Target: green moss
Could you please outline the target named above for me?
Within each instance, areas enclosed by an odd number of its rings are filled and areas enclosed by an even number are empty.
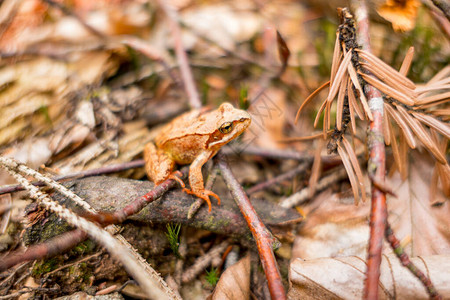
[[[36,277],[40,277],[43,275],[56,269],[61,265],[62,261],[61,257],[55,257],[50,259],[42,260],[40,261],[35,264],[32,270],[32,275]]]

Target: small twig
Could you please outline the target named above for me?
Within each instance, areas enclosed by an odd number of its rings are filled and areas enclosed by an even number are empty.
[[[383,240],[387,217],[386,194],[373,186],[372,191],[370,225],[370,238],[369,243],[364,295],[364,299],[378,299],[378,293]],[[372,176],[379,182],[384,182],[385,170],[385,147],[383,129],[383,106],[384,102],[380,91],[366,83],[364,87],[364,91],[368,100],[369,106],[373,116],[373,121],[370,121],[368,137],[369,154],[368,173]],[[354,10],[357,24],[358,34],[358,44],[362,46],[363,50],[371,52],[368,11],[366,1],[357,1],[353,0],[351,3]]]
[[[219,158],[219,166],[223,177],[235,201],[242,213],[249,227],[256,242],[261,262],[267,279],[270,292],[272,299],[286,299],[286,296],[282,282],[280,273],[274,256],[273,249],[277,247],[279,243],[276,239],[265,226],[255,211],[246,194],[242,187],[236,179],[233,174],[227,163],[223,158]]]
[[[188,97],[191,108],[198,109],[202,107],[201,101],[193,78],[191,69],[188,60],[187,56],[182,43],[182,39],[180,26],[178,22],[178,17],[177,13],[173,7],[171,7],[171,4],[163,0],[158,0],[159,4],[164,11],[168,18],[172,31],[175,43],[175,50],[178,63],[180,67],[181,74],[183,79],[184,86]]]
[[[227,247],[229,243],[228,241],[224,241],[218,245],[213,247],[209,252],[204,255],[200,256],[193,265],[182,274],[181,283],[188,283],[194,279],[208,267],[213,259],[220,257]]]
[[[29,264],[29,262],[25,262],[15,268],[14,269],[0,284],[0,289],[4,288],[8,283],[8,282],[12,280],[17,273],[19,272],[25,267]]]
[[[59,10],[66,15],[73,17],[81,24],[90,32],[94,35],[98,37],[98,38],[105,39],[107,38],[105,34],[104,34],[85,22],[84,19],[75,12],[71,10],[63,4],[52,0],[43,0],[51,6],[54,7]]]
[[[311,198],[311,191],[309,187],[305,187],[300,191],[285,199],[280,202],[280,206],[286,208],[291,208],[295,206],[299,205]],[[319,192],[322,191],[331,185],[343,179],[348,177],[346,170],[342,167],[340,170],[320,179],[315,188],[315,192]]]
[[[310,162],[304,162],[299,165],[294,169],[282,174],[264,182],[257,184],[250,188],[246,190],[247,194],[251,195],[252,194],[262,190],[266,189],[275,184],[279,183],[283,181],[292,179],[294,177],[298,174],[303,172],[310,166]]]
[[[230,155],[243,154],[261,156],[276,159],[291,159],[301,161],[312,161],[313,157],[307,154],[289,150],[267,149],[254,146],[248,146],[237,152],[235,148],[230,146],[226,146],[222,148],[221,153],[225,155]]]
[[[417,278],[421,281],[430,297],[430,299],[437,300],[443,299],[442,297],[437,291],[430,279],[421,271],[417,267],[410,259],[400,244],[400,241],[396,237],[388,221],[386,225],[385,236],[386,240],[389,242],[394,252],[397,256],[402,264],[404,266]]]
[[[62,234],[58,236],[48,240],[44,243],[28,247],[25,251],[21,250],[16,251],[9,254],[2,258],[0,262],[0,273],[8,269],[17,264],[38,259],[40,259],[53,256],[68,250],[72,248],[79,243],[83,241],[87,238],[87,234],[80,229],[76,229]]]
[[[104,251],[100,251],[98,252],[93,254],[82,258],[74,262],[67,264],[64,265],[56,269],[45,274],[44,280],[42,281],[45,281],[53,274],[66,268],[79,264],[83,262],[88,261],[93,258],[99,257],[103,252]]]
[[[447,19],[449,22],[450,20],[450,6],[447,0],[432,0],[433,4],[441,10]]]
[[[51,178],[54,181],[62,181],[70,179],[78,178],[82,178],[107,174],[120,172],[131,169],[143,167],[145,163],[143,159],[129,162],[111,165],[99,168],[88,170],[78,172],[65,175],[62,175]],[[25,190],[21,185],[17,184],[18,185],[9,185],[0,187],[0,195],[2,194],[20,191]],[[36,186],[45,186],[44,182],[40,181],[30,183]]]

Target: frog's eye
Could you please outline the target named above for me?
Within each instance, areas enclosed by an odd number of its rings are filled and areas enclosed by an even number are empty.
[[[223,123],[219,128],[219,131],[224,134],[230,133],[233,128],[233,123],[231,122],[227,122]]]

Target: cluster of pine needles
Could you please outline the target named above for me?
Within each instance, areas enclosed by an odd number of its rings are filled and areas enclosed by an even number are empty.
[[[360,49],[356,41],[356,32],[353,18],[347,9],[341,12],[342,22],[337,31],[330,80],[315,91],[306,99],[297,112],[296,121],[298,120],[301,110],[322,90],[329,86],[328,96],[322,104],[315,118],[314,127],[316,127],[323,112],[323,138],[329,137],[327,148],[329,153],[338,153],[342,160],[350,181],[356,204],[360,199],[359,190],[363,201],[366,199],[363,173],[352,145],[344,135],[350,125],[352,137],[356,134],[356,118],[373,121],[373,117],[363,89],[366,83],[376,88],[382,93],[384,106],[383,123],[383,129],[385,144],[391,147],[396,166],[404,180],[408,173],[408,152],[409,148],[415,149],[418,145],[416,138],[435,158],[436,164],[432,178],[430,193],[435,193],[440,185],[446,196],[450,196],[450,168],[445,156],[450,136],[450,127],[448,123],[450,114],[450,109],[448,105],[450,98],[450,66],[446,67],[433,77],[428,83],[421,85],[416,84],[406,77],[412,62],[414,51],[412,46],[408,51],[402,64],[398,71],[393,68],[369,52]],[[331,107],[336,98],[337,101],[335,129],[331,129]]]

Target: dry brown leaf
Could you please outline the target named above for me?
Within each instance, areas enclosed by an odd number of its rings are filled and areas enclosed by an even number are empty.
[[[291,283],[291,287],[288,293],[288,299],[362,299],[366,266],[365,257],[353,257],[327,258],[308,260],[297,259],[293,260],[290,266],[289,278]],[[401,265],[399,259],[393,254],[383,256],[381,264],[380,286],[378,299],[428,299],[428,295],[420,281],[406,268]],[[446,299],[450,296],[450,286],[447,281],[450,276],[450,255],[437,255],[411,259],[424,273],[428,273],[438,292]]]
[[[366,255],[367,242],[369,237],[369,227],[367,221],[367,217],[370,210],[370,204],[367,202],[355,207],[353,199],[345,198],[339,198],[337,194],[332,194],[330,190],[326,190],[315,197],[314,201],[306,206],[301,206],[305,214],[305,219],[293,246],[292,253],[292,258],[315,259],[315,258],[357,255],[363,257]]]
[[[219,281],[213,293],[212,298],[214,300],[222,299],[233,300],[250,299],[250,256],[248,255],[238,262],[225,270],[225,271],[221,276]]]
[[[398,198],[388,196],[389,220],[395,233],[400,240],[411,241],[406,248],[410,254],[416,256],[421,255],[450,254],[450,208],[450,200],[440,193],[434,197],[442,197],[440,198],[430,199],[430,178],[431,180],[434,164],[429,155],[415,151],[410,154],[412,156],[407,179],[404,182],[397,173],[393,177],[389,179],[389,184],[396,193]],[[434,202],[444,203],[439,206],[430,206]]]

